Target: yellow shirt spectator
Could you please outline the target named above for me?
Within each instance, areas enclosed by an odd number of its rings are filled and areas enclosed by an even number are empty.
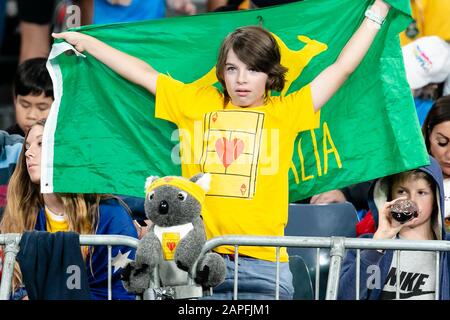
[[[436,35],[445,40],[450,42],[450,0],[411,0],[411,4],[413,17],[416,20],[414,29],[413,25],[400,35],[401,45],[403,46],[421,37],[426,36]]]
[[[69,226],[67,220],[65,216],[58,215],[54,213],[49,209],[45,206],[46,223],[46,227],[47,231],[53,233],[61,231],[67,231],[69,230]]]
[[[224,96],[216,87],[199,87],[177,81],[160,73],[157,82],[156,109],[155,113],[156,117],[173,122],[179,127],[181,160],[183,176],[190,177],[200,172],[207,172],[212,175],[210,191],[206,195],[206,209],[203,214],[207,238],[225,235],[250,235],[283,236],[288,214],[288,172],[291,162],[294,144],[298,132],[319,127],[320,113],[314,112],[309,85],[285,97],[268,97],[266,104],[260,107],[244,108],[235,106],[230,102],[224,106]],[[239,247],[240,254],[271,261],[276,261],[275,248],[249,247]],[[234,253],[234,248],[230,246],[218,248],[218,252],[227,254]],[[284,247],[281,251],[280,262],[289,261]]]

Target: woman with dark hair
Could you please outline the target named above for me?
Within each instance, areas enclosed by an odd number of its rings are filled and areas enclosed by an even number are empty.
[[[428,153],[434,157],[438,162],[442,170],[444,181],[445,205],[445,219],[447,228],[450,228],[450,95],[437,99],[428,114],[423,125],[422,130]]]

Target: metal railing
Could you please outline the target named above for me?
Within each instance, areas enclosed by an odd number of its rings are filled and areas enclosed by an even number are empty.
[[[204,245],[198,260],[209,251],[217,247],[225,245],[235,245],[235,256],[234,293],[233,297],[237,301],[238,293],[238,272],[239,246],[253,246],[276,247],[276,252],[275,299],[279,299],[279,251],[281,247],[317,248],[315,288],[316,288],[315,298],[318,299],[319,281],[318,272],[320,269],[320,249],[330,249],[330,263],[325,300],[336,300],[337,298],[341,268],[346,249],[357,249],[356,270],[357,270],[356,279],[356,299],[359,299],[360,271],[360,250],[394,250],[417,251],[432,251],[436,252],[436,277],[435,298],[439,299],[439,280],[440,268],[439,251],[450,251],[450,241],[430,240],[380,240],[356,238],[334,237],[295,237],[291,236],[279,237],[251,236],[224,236],[211,239]],[[400,273],[397,272],[396,293],[396,297],[399,297],[400,278]],[[400,257],[398,254],[397,259],[397,271],[400,263]]]
[[[8,300],[10,296],[15,262],[19,249],[19,245],[21,238],[21,234],[2,234],[0,237],[0,246],[4,246],[4,257],[2,273],[2,277],[0,285],[0,300]],[[114,235],[80,235],[80,246],[95,246],[106,245],[108,250],[108,300],[112,300],[112,264],[112,259],[111,255],[112,251],[112,246],[125,246],[136,249],[139,242],[139,240],[128,236]]]
[[[439,251],[450,251],[450,241],[430,240],[426,241],[398,240],[382,240],[336,237],[300,237],[288,236],[280,237],[258,236],[235,236],[216,237],[208,240],[203,247],[199,257],[193,267],[193,274],[188,284],[193,284],[197,262],[208,252],[217,247],[225,245],[231,245],[235,247],[234,263],[235,267],[233,297],[236,301],[238,294],[239,246],[260,246],[276,248],[275,299],[279,299],[280,267],[280,247],[317,248],[315,287],[316,289],[315,298],[318,299],[319,281],[318,271],[320,270],[320,249],[330,249],[330,262],[325,300],[337,300],[341,268],[346,249],[356,249],[356,300],[360,295],[360,256],[361,250],[394,250],[417,251],[436,251],[436,279],[435,296],[438,300],[440,290],[439,283],[440,266]],[[9,299],[15,260],[19,248],[21,234],[5,234],[0,236],[0,245],[4,246],[3,276],[0,286],[0,300]],[[115,235],[80,235],[80,245],[94,246],[103,245],[108,245],[108,299],[112,299],[111,276],[111,246],[120,245],[136,248],[140,240],[131,237]],[[397,272],[396,297],[399,298],[400,273]],[[157,276],[157,270],[155,270],[153,283],[158,283]],[[397,255],[397,271],[400,263],[400,256]]]

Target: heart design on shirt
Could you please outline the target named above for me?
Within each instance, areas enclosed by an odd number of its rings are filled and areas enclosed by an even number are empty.
[[[230,140],[224,137],[217,140],[215,144],[216,150],[219,157],[225,168],[227,168],[234,161],[240,156],[244,149],[244,142],[237,138]]]
[[[173,241],[169,242],[167,242],[166,245],[171,252],[175,249],[176,245],[177,244]]]

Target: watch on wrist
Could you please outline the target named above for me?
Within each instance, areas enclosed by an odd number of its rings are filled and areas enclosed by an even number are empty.
[[[382,28],[381,27],[385,20],[385,18],[374,11],[373,11],[371,6],[367,8],[367,9],[365,12],[365,17],[374,22],[378,25],[378,28]]]

